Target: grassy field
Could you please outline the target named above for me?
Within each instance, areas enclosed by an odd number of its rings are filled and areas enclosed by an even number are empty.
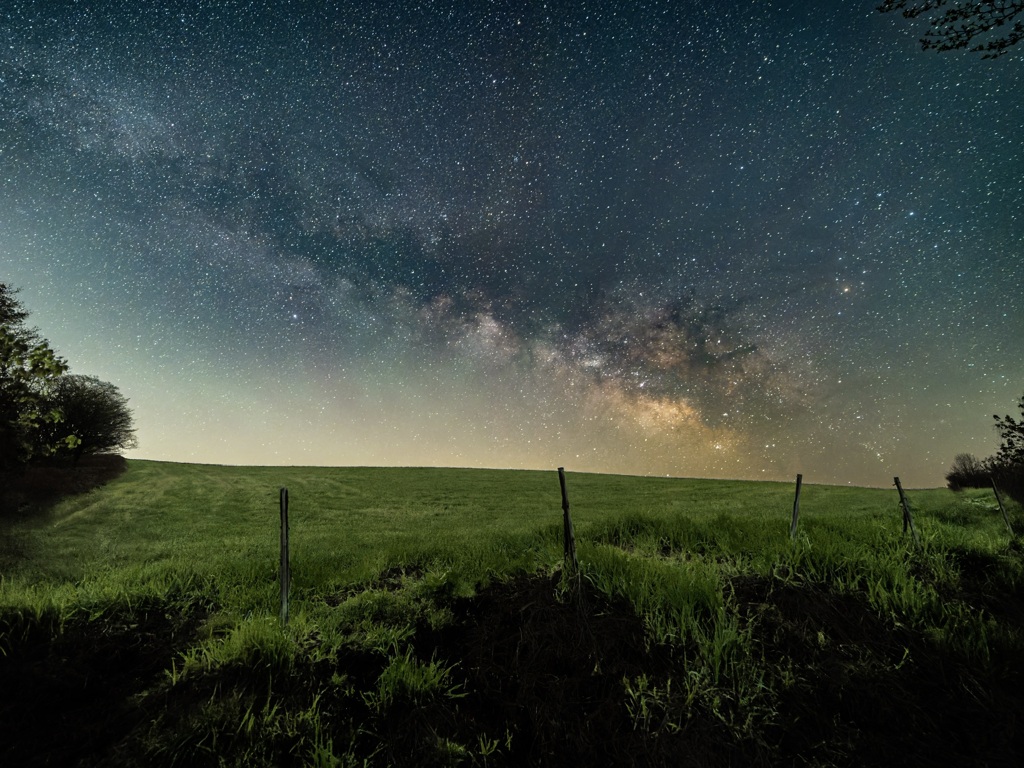
[[[491,470],[227,467],[131,461],[123,476],[36,512],[0,518],[0,765],[552,765],[587,761],[594,765],[1017,765],[1024,754],[1024,555],[1004,525],[991,491],[910,490],[921,547],[903,534],[896,490],[804,485],[797,538],[788,537],[794,487],[784,484],[567,474],[580,562],[578,574],[564,571],[557,473]],[[289,623],[279,622],[278,491],[284,485],[290,493],[292,584]],[[1024,530],[1020,506],[1009,503],[1011,523]]]

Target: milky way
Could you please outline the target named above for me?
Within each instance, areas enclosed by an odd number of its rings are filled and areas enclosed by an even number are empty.
[[[865,2],[603,2],[373,2],[66,3],[24,1],[4,4],[0,46],[0,278],[17,286],[33,321],[76,371],[117,383],[136,411],[141,457],[215,463],[486,466],[771,479],[887,485],[896,473],[912,484],[938,485],[954,454],[995,452],[991,414],[1008,412],[1024,388],[1024,58],[1019,50],[995,60],[917,50],[917,29]]]

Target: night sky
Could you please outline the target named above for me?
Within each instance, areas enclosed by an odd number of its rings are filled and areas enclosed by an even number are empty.
[[[1024,50],[995,59],[919,51],[920,25],[874,11],[878,0],[438,2],[42,2],[5,0],[0,11],[0,279],[16,285],[32,322],[77,372],[114,382],[134,407],[140,446],[130,457],[235,464],[479,466],[739,478],[888,485],[896,473],[910,485],[939,485],[956,452],[988,456],[999,446],[991,414],[1012,412],[1024,382]]]

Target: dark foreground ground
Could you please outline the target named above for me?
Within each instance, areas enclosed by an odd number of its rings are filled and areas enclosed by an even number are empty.
[[[767,686],[776,692],[748,724],[735,721],[741,703],[688,697],[686,682],[689,647],[648,646],[642,623],[628,603],[608,599],[583,581],[567,587],[558,577],[527,575],[488,587],[475,597],[451,600],[455,620],[441,631],[418,626],[410,652],[423,661],[436,660],[452,670],[448,695],[396,697],[383,709],[365,698],[389,663],[388,654],[355,649],[313,662],[316,654],[300,652],[285,665],[267,659],[189,677],[172,686],[166,673],[177,655],[192,644],[210,606],[139,605],[58,625],[55,619],[0,615],[0,766],[199,765],[300,765],[312,758],[295,752],[302,732],[261,731],[256,713],[270,705],[299,713],[315,705],[332,732],[318,737],[360,765],[565,765],[628,766],[829,765],[1018,766],[1024,753],[1024,710],[1021,683],[1024,660],[1007,653],[997,637],[989,643],[988,678],[926,637],[884,621],[859,597],[761,579],[738,579],[729,586],[745,622],[751,622]],[[976,603],[1021,617],[1021,595],[975,595]],[[385,574],[375,588],[386,588],[408,574]],[[623,681],[636,693],[643,675],[648,695],[629,697]],[[979,585],[989,563],[965,564],[977,571]],[[473,745],[462,753],[452,745]]]

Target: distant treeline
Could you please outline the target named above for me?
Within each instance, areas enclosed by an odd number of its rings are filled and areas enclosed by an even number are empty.
[[[1020,421],[1009,415],[1001,417],[994,414],[995,426],[1001,437],[1000,448],[995,455],[982,459],[968,453],[958,454],[945,478],[950,489],[957,491],[966,488],[990,487],[994,484],[1017,501],[1024,504],[1024,394],[1017,403],[1021,413]]]

